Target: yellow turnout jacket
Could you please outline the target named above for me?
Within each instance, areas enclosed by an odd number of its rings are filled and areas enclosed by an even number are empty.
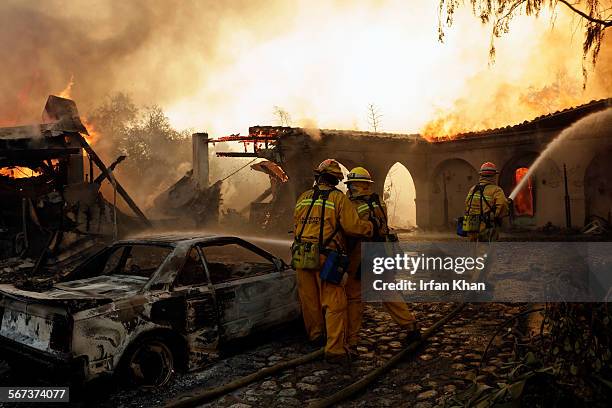
[[[364,237],[372,237],[372,222],[360,219],[355,208],[348,198],[340,191],[330,186],[324,184],[320,184],[315,187],[322,191],[331,190],[325,203],[321,196],[316,200],[308,217],[306,215],[313,200],[315,188],[309,189],[299,196],[294,211],[294,236],[298,236],[304,225],[304,229],[301,238],[302,242],[319,242],[321,215],[323,214],[323,238],[321,244],[326,242],[335,233],[332,241],[326,247],[331,249],[347,250],[346,236]],[[323,205],[326,209],[323,213]]]
[[[389,228],[387,224],[387,210],[382,200],[377,200],[381,203],[379,205],[375,202],[371,202],[372,209],[368,203],[372,195],[366,195],[362,196],[352,197],[350,199],[355,206],[360,219],[364,220],[368,220],[372,218],[376,219],[379,229],[376,235],[382,238],[386,236],[389,232]],[[356,276],[361,262],[361,239],[353,239],[349,239],[349,265],[347,271],[352,276]]]
[[[476,191],[472,199],[472,194],[476,186],[473,186],[470,190],[465,201],[466,214],[473,215],[477,215],[481,213],[485,215],[490,214],[492,221],[496,220],[501,221],[504,217],[508,215],[509,209],[509,203],[502,188],[495,184],[495,180],[489,177],[480,176],[479,185],[484,185],[482,200],[480,191]],[[486,226],[483,221],[480,228],[482,232],[486,229]],[[481,206],[481,200],[482,202],[482,209]]]

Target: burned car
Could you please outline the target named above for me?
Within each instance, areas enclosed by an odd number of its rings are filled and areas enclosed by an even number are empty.
[[[296,319],[300,314],[295,274],[281,259],[238,237],[208,236],[160,236],[119,241],[105,248],[88,259],[47,290],[41,291],[24,290],[8,284],[0,285],[0,341],[1,355],[11,366],[22,366],[25,361],[53,368],[53,373],[65,372],[73,374],[71,381],[87,381],[108,374],[123,374],[136,385],[162,385],[168,382],[175,370],[194,370],[202,367],[218,355],[220,343]]]

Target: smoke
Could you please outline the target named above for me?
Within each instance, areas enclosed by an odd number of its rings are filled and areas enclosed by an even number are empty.
[[[41,103],[49,93],[68,89],[85,116],[105,97],[121,91],[129,94],[138,106],[161,105],[175,128],[207,131],[212,137],[245,131],[250,125],[275,123],[272,106],[282,106],[292,118],[313,118],[294,121],[294,125],[327,128],[368,128],[366,106],[373,101],[383,116],[382,131],[409,133],[421,131],[430,136],[506,125],[598,98],[608,97],[612,88],[612,51],[609,37],[604,43],[597,68],[590,74],[586,90],[582,89],[581,23],[564,8],[558,8],[553,29],[550,12],[545,10],[539,18],[520,16],[513,21],[510,33],[497,40],[497,62],[488,67],[489,28],[480,25],[466,6],[458,11],[445,44],[437,42],[437,2],[422,0],[408,3],[402,0],[323,1],[190,1],[174,2],[155,0],[68,2],[60,1],[6,0],[0,4],[0,39],[5,46],[0,48],[2,71],[0,77],[0,125],[39,121]]]
[[[437,110],[435,117],[422,128],[421,133],[427,137],[431,138],[516,124],[546,114],[561,110],[597,99],[610,97],[612,93],[612,40],[606,38],[602,45],[602,52],[595,68],[590,67],[588,62],[583,62],[591,69],[587,83],[583,81],[581,67],[580,50],[576,48],[576,39],[571,39],[571,32],[566,32],[558,27],[532,40],[535,44],[530,48],[525,64],[510,72],[507,65],[483,70],[470,77],[456,99],[447,101]],[[562,21],[570,20],[567,16]]]
[[[263,2],[245,0],[228,2],[187,0],[179,2],[155,0],[69,2],[54,0],[43,2],[23,0],[7,0],[0,3],[0,30],[2,70],[0,77],[0,125],[40,121],[40,107],[47,95],[63,89],[70,90],[82,113],[96,106],[104,96],[120,91],[130,93],[138,104],[166,104],[188,95],[212,79],[208,76],[212,66],[220,64],[222,58],[227,58],[221,33],[226,36],[233,30],[239,31],[251,23],[258,25],[257,37],[268,32],[267,25],[263,25]],[[272,2],[267,7],[280,8]]]
[[[457,13],[454,26],[447,34],[447,44],[437,42],[437,2],[388,0],[338,1],[192,1],[172,2],[157,0],[70,2],[59,1],[9,0],[0,3],[0,40],[9,46],[1,47],[2,71],[0,78],[0,125],[38,121],[41,101],[49,94],[69,87],[83,114],[96,106],[103,97],[120,91],[130,94],[138,105],[160,104],[176,127],[207,130],[213,136],[245,131],[250,125],[274,122],[272,106],[281,106],[294,118],[314,118],[319,128],[368,128],[365,107],[373,100],[384,116],[383,131],[436,133],[442,130],[468,130],[505,125],[592,99],[609,96],[612,85],[610,40],[603,45],[598,68],[590,76],[586,91],[582,91],[581,23],[564,8],[558,8],[554,29],[550,25],[551,14],[545,10],[539,18],[519,16],[513,22],[510,33],[497,40],[497,63],[488,69],[489,28],[481,26],[466,7]],[[313,121],[297,120],[295,124],[303,127]]]

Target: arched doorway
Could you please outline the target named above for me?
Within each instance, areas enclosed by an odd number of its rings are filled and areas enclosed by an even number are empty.
[[[549,223],[559,226],[564,225],[563,187],[563,180],[561,171],[552,159],[544,159],[530,176],[521,189],[513,193],[513,225],[520,227],[532,227],[545,225]],[[499,177],[499,184],[505,192],[506,196],[510,196],[523,178],[527,177],[527,173],[540,153],[534,152],[522,152],[514,156],[504,164]]]
[[[514,215],[513,224],[519,226],[536,226],[535,215],[537,202],[536,179],[535,174],[532,174],[521,189],[515,193],[514,202]],[[510,196],[522,179],[529,176],[527,174],[531,165],[538,158],[538,153],[534,152],[524,152],[516,155],[506,162],[501,171],[499,179],[499,184],[505,192],[506,196]]]
[[[389,225],[396,230],[409,229],[416,227],[416,191],[414,182],[410,173],[406,167],[397,161],[390,169],[387,174],[385,179],[383,191],[383,199],[387,207]]]
[[[585,200],[585,214],[587,222],[593,216],[597,216],[605,219],[610,223],[612,220],[612,162],[610,159],[612,153],[612,149],[608,149],[607,151],[597,154],[591,161],[586,170],[584,182]]]
[[[477,183],[478,179],[477,171],[466,161],[462,159],[455,158],[446,160],[438,165],[433,174],[431,198],[431,220],[432,226],[442,228],[454,228],[455,224],[455,219],[463,215],[465,208],[465,198],[470,188]]]

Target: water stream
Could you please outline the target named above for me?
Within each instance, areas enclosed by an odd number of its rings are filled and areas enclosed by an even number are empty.
[[[513,200],[519,192],[525,185],[533,174],[544,160],[549,157],[551,153],[561,145],[571,135],[589,134],[595,131],[595,128],[601,126],[605,120],[606,117],[611,114],[612,109],[606,109],[605,111],[593,113],[577,121],[562,131],[550,142],[529,167],[527,174],[520,181],[510,194],[509,198]]]

